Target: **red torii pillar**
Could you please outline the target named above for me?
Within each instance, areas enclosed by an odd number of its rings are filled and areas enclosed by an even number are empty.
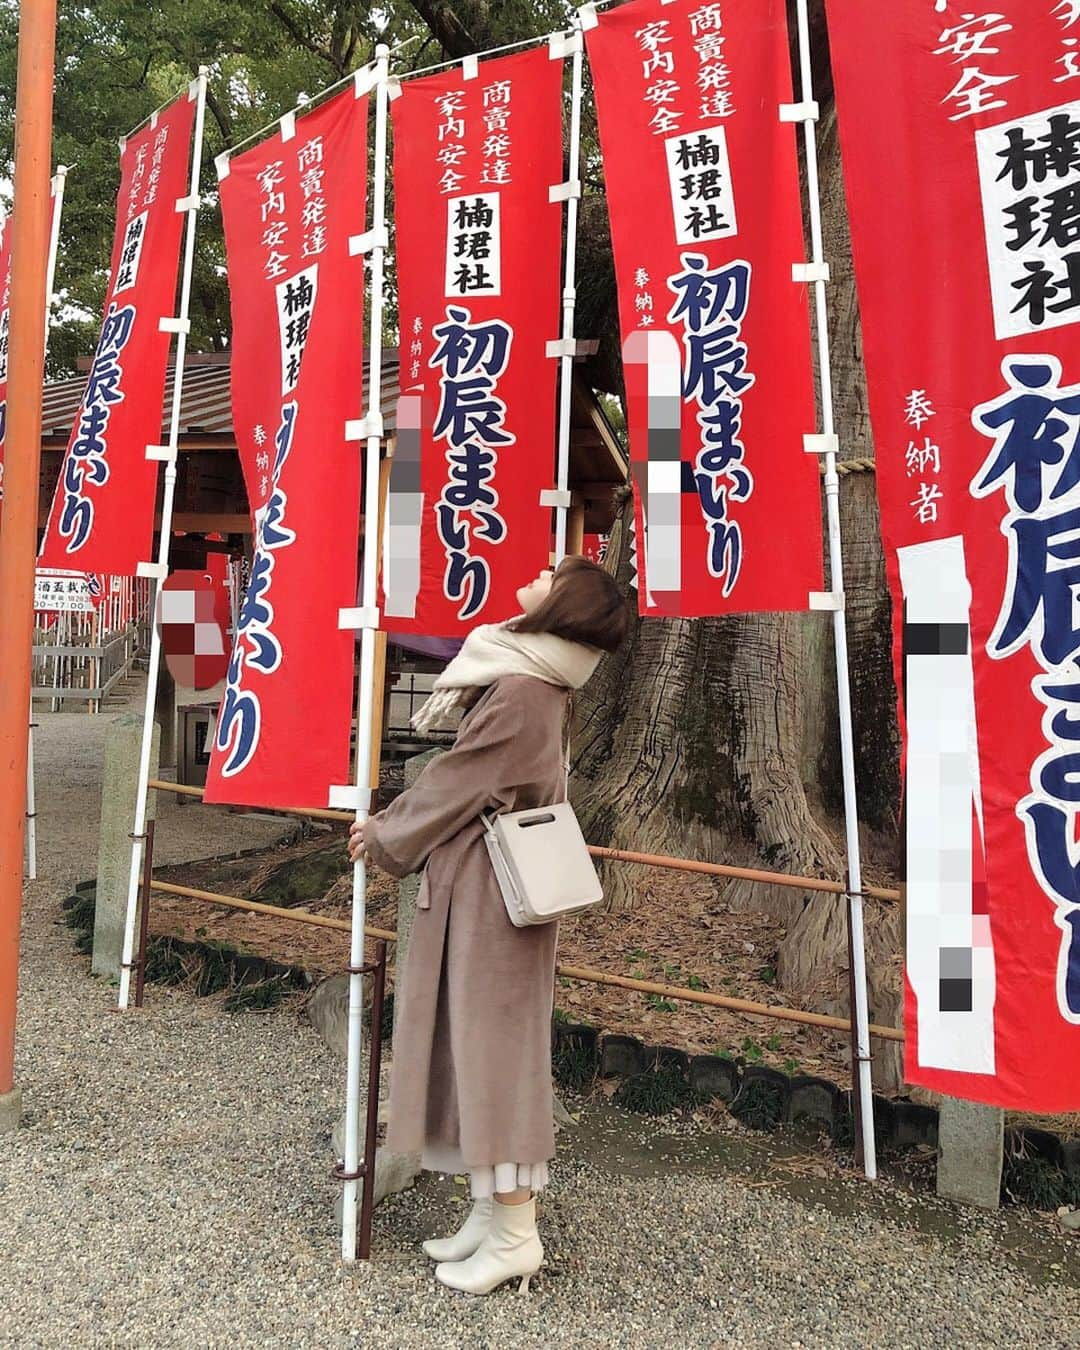
[[[12,272],[3,517],[0,529],[0,870],[0,1132],[18,1126],[22,1100],[14,1082],[14,1051],[22,892],[26,776],[41,425],[41,398],[44,370],[45,299],[50,207],[51,141],[56,20],[56,0],[24,0],[20,7],[15,134],[15,209],[12,221]]]

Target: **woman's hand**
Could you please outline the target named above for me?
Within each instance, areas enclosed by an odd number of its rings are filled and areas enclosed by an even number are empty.
[[[367,866],[373,866],[373,861],[371,855],[364,842],[364,824],[355,821],[350,825],[348,849],[350,859],[354,864],[361,861]]]

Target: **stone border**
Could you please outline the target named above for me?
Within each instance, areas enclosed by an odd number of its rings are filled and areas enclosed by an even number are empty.
[[[770,1066],[741,1063],[736,1057],[708,1054],[691,1055],[672,1046],[647,1044],[635,1037],[619,1034],[601,1035],[591,1026],[554,1019],[552,1043],[556,1077],[562,1065],[571,1065],[576,1087],[583,1078],[620,1078],[624,1084],[660,1075],[673,1078],[672,1111],[684,1104],[687,1088],[692,1099],[703,1102],[720,1099],[745,1124],[768,1130],[787,1126],[809,1136],[827,1135],[839,1145],[851,1144],[853,1135],[849,1093],[828,1079],[805,1075],[789,1076]],[[1006,1174],[1002,1189],[1005,1200],[1028,1202],[1044,1194],[1047,1203],[1080,1202],[1080,1139],[1066,1141],[1049,1131],[1033,1128],[1007,1128],[1005,1135]],[[938,1149],[938,1109],[903,1099],[890,1099],[874,1094],[875,1134],[880,1152],[899,1154],[921,1147]],[[622,1093],[628,1103],[635,1099],[656,1102],[659,1093]],[[1035,1174],[1025,1185],[1024,1168]],[[680,1102],[679,1081],[684,1089]]]

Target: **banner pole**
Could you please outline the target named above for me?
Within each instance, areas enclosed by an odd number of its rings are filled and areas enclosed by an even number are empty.
[[[839,479],[837,471],[837,442],[832,393],[831,353],[828,326],[827,271],[825,266],[816,133],[817,107],[814,103],[808,0],[797,0],[801,109],[807,164],[807,186],[811,231],[820,391],[825,452],[825,489],[831,584],[837,603],[833,610],[833,622],[841,748],[846,842],[850,891],[848,897],[854,1004],[852,1019],[856,1033],[856,1076],[861,1128],[864,1171],[869,1181],[877,1177],[873,1108],[862,882],[846,620],[843,598],[843,559],[839,504]]]
[[[569,470],[574,358],[572,345],[575,338],[577,236],[580,198],[582,186],[580,180],[580,154],[583,87],[583,37],[580,18],[575,15],[573,31],[569,40],[572,58],[571,113],[568,166],[568,180],[563,189],[567,193],[565,275],[562,305],[562,340],[557,484],[559,504],[556,511],[556,534],[555,565],[560,565],[566,555],[569,502]]]
[[[375,134],[370,287],[369,374],[367,384],[367,432],[364,479],[365,542],[362,565],[362,600],[364,623],[362,628],[355,773],[357,823],[367,820],[371,802],[370,776],[373,740],[375,667],[378,621],[376,613],[379,527],[382,357],[382,334],[384,310],[384,271],[387,242],[386,203],[390,47],[380,43],[375,52]],[[366,918],[367,869],[363,860],[354,865],[349,980],[345,1144],[343,1164],[342,1261],[352,1264],[357,1258],[358,1193],[360,1152],[360,1090],[362,1035],[364,933]]]
[[[152,581],[150,593],[150,645],[129,881],[120,977],[119,1009],[128,1009],[136,922],[146,824],[150,759],[161,654],[161,640],[156,618],[157,597],[168,574],[176,480],[180,416],[189,319],[195,239],[198,212],[208,69],[202,66],[194,83],[196,101],[189,194],[180,208],[187,213],[172,396],[157,563],[145,568]]]
[[[31,678],[27,755],[26,796],[26,858],[27,880],[34,881],[37,876],[37,846],[33,695]],[[49,335],[49,319],[56,269],[60,222],[68,167],[60,165],[52,180],[52,214],[46,275],[45,306],[44,353],[47,358]]]

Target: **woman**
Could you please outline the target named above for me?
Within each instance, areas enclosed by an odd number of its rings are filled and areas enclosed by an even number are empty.
[[[615,651],[626,635],[629,614],[615,582],[601,567],[573,556],[517,592],[523,615],[507,623],[477,628],[441,676],[413,724],[424,732],[458,707],[470,708],[452,749],[433,761],[416,782],[384,811],[351,830],[349,849],[397,877],[425,868],[405,969],[399,988],[387,1144],[394,1151],[420,1154],[425,1169],[471,1174],[472,1212],[453,1238],[423,1244],[444,1286],[484,1295],[506,1280],[521,1276],[523,1293],[543,1259],[535,1221],[535,1193],[547,1181],[547,1165],[554,1153],[550,1044],[557,924],[517,928],[509,922],[483,839],[482,810],[522,811],[564,800],[570,692],[585,685],[605,651]]]

